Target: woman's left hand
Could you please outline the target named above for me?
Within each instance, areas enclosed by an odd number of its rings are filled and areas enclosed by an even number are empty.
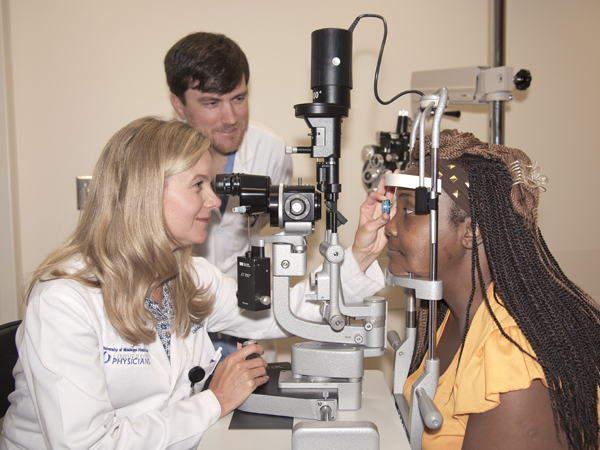
[[[385,199],[392,201],[395,193],[395,187],[385,187],[384,182],[385,174],[381,179],[375,192],[372,192],[361,206],[360,213],[359,225],[352,248],[353,253],[362,270],[365,271],[376,259],[387,244],[388,238],[385,232],[385,226],[396,213],[396,202],[392,203],[390,214],[382,212],[382,204]],[[397,169],[394,173],[400,173]]]

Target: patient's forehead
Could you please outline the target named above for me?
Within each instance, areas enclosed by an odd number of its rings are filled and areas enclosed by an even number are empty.
[[[419,167],[417,164],[413,163],[407,167],[403,173],[413,175],[418,175],[419,171]],[[427,169],[426,172],[427,173],[428,173]]]

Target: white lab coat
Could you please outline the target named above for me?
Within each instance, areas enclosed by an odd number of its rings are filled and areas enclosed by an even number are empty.
[[[232,212],[232,208],[239,206],[239,197],[229,195],[224,215],[222,217],[219,209],[212,211],[208,226],[208,237],[205,242],[194,246],[194,254],[203,257],[216,266],[224,273],[233,278],[237,277],[237,256],[242,256],[248,249],[248,219],[241,214]],[[251,120],[248,129],[240,147],[237,151],[234,162],[233,173],[241,173],[270,176],[272,184],[289,184],[292,176],[292,161],[290,156],[285,154],[285,143],[283,139],[275,134],[265,126]],[[251,228],[250,237],[259,236],[262,227],[269,223],[269,214],[263,214],[257,219],[250,219]]]
[[[100,290],[89,288],[69,279],[51,281],[37,284],[31,292],[25,316],[16,336],[19,359],[14,370],[16,389],[9,397],[11,405],[4,419],[0,449],[121,449],[188,449],[197,447],[204,431],[218,420],[221,411],[219,402],[209,389],[190,397],[189,369],[197,365],[207,367],[215,351],[206,331],[234,332],[256,339],[286,336],[269,313],[255,314],[237,309],[236,283],[202,258],[193,258],[200,285],[210,285],[216,296],[213,310],[202,326],[194,328],[187,338],[183,339],[172,336],[170,363],[159,339],[149,345],[132,346],[115,333],[105,314]],[[384,277],[376,262],[363,274],[349,249],[342,267],[343,290],[346,301],[356,301],[377,292],[385,286]],[[290,300],[297,315],[315,321],[320,320],[316,305],[301,301],[311,288],[306,282],[293,287]],[[197,385],[196,393],[203,387],[203,381]]]

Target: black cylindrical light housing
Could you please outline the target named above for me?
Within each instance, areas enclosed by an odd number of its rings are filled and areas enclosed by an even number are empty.
[[[328,28],[313,31],[312,36],[311,85],[313,92],[313,103],[321,103],[341,105],[350,108],[350,91],[352,87],[352,32],[344,29]]]

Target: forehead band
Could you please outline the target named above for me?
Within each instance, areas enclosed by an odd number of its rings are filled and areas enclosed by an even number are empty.
[[[440,160],[438,166],[437,192],[441,195],[442,187],[454,202],[458,204],[463,210],[470,214],[470,209],[468,191],[469,183],[467,174],[457,165],[446,160]],[[385,186],[400,187],[410,189],[416,189],[419,185],[419,175],[395,174],[387,174],[385,178]],[[425,187],[431,187],[431,177],[424,177],[424,183]],[[429,155],[426,159],[427,164],[429,161]]]
[[[385,175],[385,186],[406,188],[409,189],[416,189],[419,185],[419,175],[397,174],[389,173]],[[431,187],[431,177],[424,177],[424,187]],[[442,180],[438,179],[437,182],[437,192],[441,194],[442,186]]]

